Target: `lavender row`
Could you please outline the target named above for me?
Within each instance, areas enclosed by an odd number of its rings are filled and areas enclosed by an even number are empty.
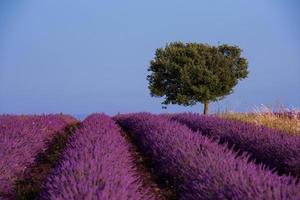
[[[236,153],[223,146],[211,141],[211,140],[200,134],[196,134],[186,127],[176,122],[173,122],[161,116],[156,116],[147,113],[120,115],[115,117],[116,121],[133,137],[136,142],[139,149],[152,160],[153,165],[160,176],[170,182],[175,188],[179,199],[273,199],[300,199],[300,185],[296,185],[294,177],[278,176],[253,163],[247,163],[248,159],[246,155],[236,158]]]
[[[48,141],[49,143],[55,135],[63,131],[69,124],[77,122],[74,118],[64,115],[43,115],[39,116],[35,115],[27,116],[1,115],[0,118],[0,198],[7,198],[13,195],[13,190],[15,181],[22,177],[26,169],[33,164],[38,154],[46,150]]]
[[[126,140],[122,136],[119,128],[111,118],[103,114],[93,114],[84,120],[81,126],[74,134],[69,141],[63,153],[59,164],[48,178],[44,186],[44,190],[41,194],[41,199],[108,199],[112,200],[129,199],[153,199],[149,192],[148,188],[142,186],[140,178],[136,172],[132,156],[129,151],[129,145]]]
[[[251,157],[254,160],[258,163],[262,163],[271,169],[275,169],[280,174],[289,174],[300,178],[300,137],[286,134],[266,127],[253,125],[251,124],[237,121],[222,119],[212,116],[203,116],[198,114],[188,113],[181,113],[183,114],[169,115],[170,118],[186,125],[194,131],[200,131],[205,135],[217,140],[221,143],[229,144],[230,148],[232,145],[236,151],[243,152],[247,152]]]

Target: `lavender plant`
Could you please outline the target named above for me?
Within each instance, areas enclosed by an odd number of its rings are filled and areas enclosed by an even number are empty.
[[[199,131],[203,134],[215,139],[219,140],[219,142],[229,144],[230,148],[232,145],[236,151],[243,152],[247,152],[250,156],[251,159],[258,163],[262,163],[271,169],[275,170],[280,174],[289,174],[299,178],[300,176],[300,136],[289,135],[266,127],[253,125],[253,124],[223,119],[213,116],[203,116],[198,114],[186,113],[171,115],[168,117],[186,125],[194,131]]]
[[[140,177],[136,171],[132,156],[129,150],[129,145],[126,140],[122,136],[119,128],[112,119],[105,115],[101,114],[93,114],[84,120],[79,129],[73,134],[62,155],[61,161],[48,178],[44,185],[44,189],[40,196],[43,199],[105,199],[110,200],[133,199],[153,199],[152,195],[146,187],[142,186]]]
[[[13,190],[15,182],[22,177],[25,170],[33,164],[38,154],[45,151],[47,147],[47,143],[51,141],[54,136],[60,132],[64,131],[64,128],[68,125],[77,121],[70,116],[60,115],[22,116],[6,115],[1,115],[0,118],[0,199],[9,198],[13,196]]]
[[[236,159],[237,154],[225,146],[219,145],[201,134],[196,134],[185,126],[161,116],[156,116],[146,113],[135,114],[119,115],[114,118],[134,139],[139,149],[148,157],[152,160],[155,169],[160,176],[171,184],[175,188],[179,199],[247,199],[300,199],[300,185],[296,185],[294,177],[280,176],[272,173],[261,166],[253,163],[248,163],[248,158],[245,154]]]

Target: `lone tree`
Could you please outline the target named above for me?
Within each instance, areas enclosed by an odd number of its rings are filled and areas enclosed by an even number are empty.
[[[147,77],[151,96],[158,97],[166,97],[162,103],[163,104],[177,104],[186,106],[190,105],[194,105],[198,102],[204,103],[204,114],[208,114],[208,106],[209,102],[217,101],[223,98],[227,95],[233,92],[233,87],[237,85],[238,81],[247,77],[248,73],[247,69],[248,65],[247,60],[241,56],[242,50],[237,46],[231,46],[226,44],[218,46],[211,46],[207,44],[189,43],[185,44],[181,42],[176,42],[165,45],[165,48],[159,48],[156,50],[155,57],[151,62],[148,71],[152,72]]]

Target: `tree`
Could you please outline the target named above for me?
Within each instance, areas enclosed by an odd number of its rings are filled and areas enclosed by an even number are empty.
[[[247,77],[248,73],[247,69],[248,65],[247,60],[241,56],[242,50],[237,46],[231,46],[226,44],[218,46],[211,46],[207,44],[173,42],[165,46],[165,48],[157,48],[154,59],[150,61],[150,65],[148,70],[151,74],[147,76],[151,96],[158,97],[166,97],[162,103],[163,104],[177,104],[186,106],[190,105],[194,105],[199,102],[204,103],[204,114],[208,114],[208,106],[209,102],[217,101],[224,98],[227,95],[233,92],[233,87],[237,85],[238,81]]]

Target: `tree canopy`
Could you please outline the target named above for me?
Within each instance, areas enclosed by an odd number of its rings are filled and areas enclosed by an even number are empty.
[[[151,96],[165,98],[162,104],[177,104],[186,106],[190,105],[194,105],[199,102],[204,103],[204,112],[207,113],[208,109],[208,103],[222,99],[227,95],[233,92],[233,87],[237,85],[238,81],[247,77],[248,73],[248,63],[246,58],[241,57],[242,50],[237,46],[233,46],[225,44],[218,46],[211,46],[207,44],[191,43],[174,42],[168,44],[163,48],[158,48],[155,53],[155,58],[150,61],[150,65],[148,70],[151,74],[147,76]]]

